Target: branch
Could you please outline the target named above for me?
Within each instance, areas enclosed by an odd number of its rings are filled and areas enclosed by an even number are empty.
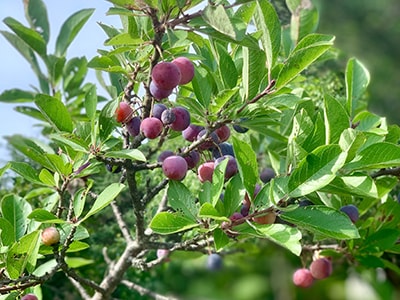
[[[132,241],[132,238],[127,225],[125,221],[123,220],[121,211],[120,211],[118,206],[116,203],[116,201],[112,201],[111,203],[111,207],[112,209],[118,225],[125,239],[128,243]]]
[[[248,105],[256,102],[266,95],[271,94],[273,90],[272,90],[275,85],[275,80],[271,80],[266,88],[259,94],[249,101],[247,101],[237,110],[237,114],[241,113]]]
[[[372,178],[376,178],[380,176],[384,176],[387,175],[391,176],[395,176],[399,178],[400,178],[400,167],[395,167],[397,168],[383,169],[382,169],[376,172],[371,175]]]
[[[156,300],[178,300],[178,298],[170,296],[164,296],[154,292],[137,284],[126,280],[122,280],[122,282],[120,282],[130,289],[137,291],[141,296],[145,296],[145,295],[153,297]]]

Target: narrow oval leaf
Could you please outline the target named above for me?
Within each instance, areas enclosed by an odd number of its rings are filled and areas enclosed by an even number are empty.
[[[229,219],[226,217],[221,215],[215,207],[209,203],[204,203],[201,207],[199,211],[199,217],[202,218],[210,218],[216,220],[224,221],[228,221]]]
[[[32,29],[33,29],[42,35],[43,39],[48,43],[50,34],[49,24],[47,12],[46,7],[42,0],[27,0],[29,1],[24,1],[25,11],[28,20]]]
[[[258,167],[256,155],[249,143],[244,142],[233,136],[233,144],[235,156],[238,166],[239,173],[242,180],[243,184],[249,195],[252,200],[253,198],[254,190],[259,177],[258,171]]]
[[[1,213],[4,219],[6,219],[13,227],[13,229],[16,240],[19,240],[25,233],[27,229],[27,216],[31,213],[32,209],[29,203],[25,200],[13,194],[10,194],[3,197],[1,201]]]
[[[36,170],[30,165],[28,163],[20,162],[10,162],[10,169],[11,169],[27,180],[33,183],[40,184],[42,184],[42,182],[38,175]]]
[[[335,177],[338,170],[344,165],[346,157],[346,153],[342,151],[338,145],[327,145],[325,146],[321,146],[316,149],[305,157],[291,175],[288,184],[289,191],[291,197],[299,197],[315,191],[329,184]]]
[[[44,116],[57,130],[61,131],[72,132],[73,128],[74,128],[73,124],[72,119],[66,107],[59,99],[43,94],[38,94],[35,98],[35,103]]]
[[[56,223],[58,224],[65,223],[65,221],[56,217],[55,215],[48,211],[44,209],[34,209],[27,217],[41,223]]]
[[[75,13],[68,18],[63,24],[60,31],[56,41],[56,47],[55,52],[56,56],[65,56],[67,50],[69,46],[75,38],[84,25],[93,13],[95,9],[84,9]]]
[[[3,91],[0,95],[0,102],[11,103],[33,102],[34,97],[34,93],[27,91],[26,91],[19,89],[10,89],[12,90],[7,90]]]
[[[346,68],[345,78],[346,86],[346,90],[347,106],[348,114],[354,117],[355,110],[357,109],[357,101],[364,92],[365,92],[370,81],[370,75],[367,69],[361,62],[354,58],[351,58],[348,62]]]
[[[46,58],[46,42],[40,34],[34,30],[26,27],[16,20],[10,17],[6,17],[3,21],[10,29],[30,47],[43,58]]]
[[[398,166],[400,165],[400,146],[389,143],[383,142],[373,144],[366,148],[361,151],[352,161],[345,165],[345,168],[352,171],[362,169],[377,169]]]
[[[356,226],[351,221],[347,215],[332,208],[320,205],[311,205],[313,206],[299,207],[295,210],[283,212],[280,216],[282,219],[310,231],[315,234],[319,234],[323,236],[338,239],[355,239],[360,237]]]
[[[184,216],[179,213],[161,212],[156,215],[152,220],[150,224],[150,228],[156,233],[161,234],[170,234],[179,232],[191,229],[200,225],[191,219]]]
[[[325,132],[326,144],[334,144],[338,143],[340,137],[343,131],[350,127],[350,119],[345,109],[339,101],[332,97],[326,94],[324,101],[324,112],[325,128]]]
[[[167,196],[168,198],[168,204],[175,210],[181,213],[186,217],[191,219],[194,221],[196,220],[197,210],[196,203],[196,199],[187,187],[182,183],[178,181],[171,180],[168,184]]]
[[[103,190],[98,196],[93,205],[89,211],[86,215],[80,222],[82,222],[91,216],[95,214],[100,211],[111,203],[119,194],[125,186],[124,184],[118,183],[113,183]]]
[[[284,65],[279,74],[275,85],[275,89],[278,90],[282,88],[292,80],[305,69],[310,65],[324,53],[333,45],[334,36],[329,35],[315,34],[311,34],[303,38],[296,47],[290,55]]]
[[[219,5],[215,6],[208,5],[204,10],[202,16],[204,21],[208,23],[212,27],[219,32],[224,34],[233,39],[236,39],[236,35],[235,30],[230,18],[227,14],[223,5]]]
[[[281,25],[277,14],[273,6],[269,1],[259,0],[257,2],[254,14],[254,23],[257,29],[262,32],[261,43],[266,56],[266,68],[271,70],[278,56],[280,50],[281,42]]]
[[[115,151],[110,151],[106,153],[105,152],[105,157],[117,158],[126,159],[130,159],[145,162],[147,160],[145,156],[140,150],[136,149],[125,149],[121,150]]]

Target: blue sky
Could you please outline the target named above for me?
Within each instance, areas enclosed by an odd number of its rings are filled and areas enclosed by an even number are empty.
[[[97,22],[101,22],[119,27],[119,18],[115,16],[106,16],[106,13],[112,4],[104,0],[79,0],[65,1],[43,0],[47,8],[50,25],[50,36],[49,53],[54,52],[54,44],[61,26],[66,19],[72,14],[80,9],[89,8],[95,8],[96,10],[70,47],[67,54],[68,58],[79,56],[85,56],[89,59],[96,55],[96,50],[103,47],[103,43],[106,37],[104,33]],[[0,53],[2,60],[0,71],[0,93],[7,89],[18,88],[28,90],[32,90],[31,86],[38,86],[37,80],[29,65],[21,55],[12,47],[2,35],[0,35]],[[4,147],[6,142],[2,136],[17,134],[21,134],[31,137],[40,137],[39,129],[32,126],[38,122],[15,111],[15,105],[0,102],[0,167],[6,161],[10,159],[8,154]],[[5,30],[10,31],[7,26],[3,23],[3,19],[9,16],[27,25],[24,14],[23,4],[23,0],[0,0],[0,30]],[[88,78],[89,81],[95,81],[94,72],[90,71]]]

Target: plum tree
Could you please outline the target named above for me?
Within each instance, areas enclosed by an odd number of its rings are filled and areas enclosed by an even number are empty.
[[[303,268],[296,270],[293,274],[293,279],[292,277],[293,282],[295,285],[303,288],[307,288],[311,286],[313,284],[314,280],[314,278],[309,270],[305,268]]]
[[[336,60],[333,35],[317,33],[318,12],[312,3],[251,0],[241,1],[138,1],[112,0],[108,14],[121,19],[120,27],[98,23],[108,39],[94,57],[71,57],[68,50],[75,37],[94,12],[90,9],[82,10],[66,19],[52,48],[46,7],[43,0],[24,1],[26,23],[8,17],[3,20],[9,29],[0,32],[29,63],[38,81],[31,89],[14,88],[0,92],[0,103],[14,103],[17,111],[35,119],[41,130],[39,139],[17,134],[6,136],[7,145],[13,149],[13,159],[0,167],[0,236],[1,294],[12,300],[29,291],[50,298],[70,298],[87,300],[152,298],[161,299],[187,298],[272,299],[283,289],[288,298],[296,298],[297,287],[310,287],[313,281],[330,275],[333,264],[341,264],[336,284],[343,288],[348,268],[364,273],[361,277],[377,287],[373,268],[380,266],[387,276],[389,289],[394,293],[398,279],[400,206],[396,200],[399,193],[400,127],[367,110],[367,89],[370,79],[368,71],[359,60],[352,58],[345,63]],[[232,286],[242,287],[243,279],[276,276],[278,269],[282,284],[272,289],[266,284],[252,294],[244,288],[217,290],[228,278]],[[229,268],[211,276],[195,261],[210,260],[211,269],[219,269],[223,258]],[[294,274],[285,271],[310,262],[311,258],[322,257]],[[172,265],[160,267],[166,252],[174,260]],[[59,238],[41,241],[41,237],[51,236],[51,223]],[[95,71],[98,82],[85,77],[89,71]],[[363,219],[353,210],[361,201]],[[303,292],[306,298],[315,299],[311,289]],[[56,280],[61,289],[52,289]]]
[[[42,230],[41,237],[42,243],[47,246],[50,246],[56,244],[60,241],[60,234],[56,227],[48,227]]]
[[[158,118],[152,117],[147,118],[143,119],[140,125],[140,131],[143,132],[144,136],[150,139],[154,139],[158,137],[161,133],[163,129],[163,124]]]
[[[195,71],[194,65],[193,65],[192,61],[185,57],[178,57],[171,62],[176,65],[179,69],[181,74],[181,78],[179,82],[179,85],[183,85],[189,83],[193,79]]]
[[[186,175],[188,168],[188,166],[186,160],[181,156],[174,155],[172,156],[167,156],[162,163],[162,169],[166,177],[173,180],[182,180]]]
[[[314,260],[310,265],[310,271],[312,275],[315,279],[324,279],[330,276],[332,272],[332,262],[328,259],[324,257]]]

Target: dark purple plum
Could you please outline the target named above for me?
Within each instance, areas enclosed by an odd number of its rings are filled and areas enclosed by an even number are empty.
[[[167,157],[175,155],[175,153],[174,152],[169,150],[164,150],[166,151],[161,152],[158,157],[157,161],[159,162],[163,162]]]
[[[35,294],[29,293],[31,294],[27,294],[22,297],[21,300],[38,300],[38,298]]]
[[[159,119],[160,120],[161,120],[161,116],[163,111],[167,109],[167,106],[163,105],[165,104],[158,103],[153,106],[152,116]]]
[[[329,259],[325,258],[318,258],[311,263],[310,267],[310,271],[312,275],[315,279],[322,279],[326,278],[330,276],[332,272],[332,263]]]
[[[233,147],[230,143],[224,142],[219,144],[218,143],[217,147],[213,148],[212,151],[213,158],[216,159],[222,156],[226,155],[230,155],[234,157],[235,157]]]
[[[174,89],[167,89],[167,90],[159,88],[154,81],[151,81],[150,85],[149,86],[150,92],[155,99],[160,100],[164,99],[171,95],[173,90]]]
[[[183,85],[188,83],[193,79],[195,70],[192,61],[185,57],[178,57],[171,62],[176,65],[179,69],[181,74],[181,78],[179,84],[179,85]]]
[[[174,64],[170,62],[161,62],[154,66],[152,70],[152,80],[156,85],[158,87],[161,89],[166,90],[170,90],[176,87],[179,83],[181,79],[181,74],[179,68]]]
[[[127,130],[130,136],[134,137],[138,135],[139,135],[140,131],[140,127],[141,121],[139,117],[137,116],[135,116],[129,121],[125,124]]]
[[[204,129],[204,127],[202,126],[197,125],[193,124],[190,124],[186,129],[182,131],[182,135],[184,139],[190,142],[192,142],[196,140],[198,135],[200,131]]]
[[[276,176],[276,175],[273,169],[268,167],[262,170],[260,174],[260,178],[263,183],[267,183]]]
[[[190,124],[190,114],[187,109],[186,109],[182,107],[175,107],[170,110],[174,113],[175,117],[175,121],[174,122],[170,124],[170,128],[175,131],[182,131],[186,129]]]
[[[143,132],[144,136],[150,139],[154,139],[158,137],[161,133],[163,129],[163,125],[161,121],[157,118],[153,117],[149,117],[142,120],[140,127],[140,130]]]
[[[163,111],[161,116],[161,120],[164,125],[169,125],[176,121],[176,117],[173,111],[169,109]]]
[[[186,161],[188,165],[188,169],[192,169],[196,167],[200,160],[200,155],[198,151],[192,150],[194,151],[190,151],[184,158]]]
[[[213,253],[209,255],[207,259],[207,268],[212,271],[217,271],[221,269],[223,265],[223,261],[221,256],[219,254]]]
[[[359,218],[359,212],[357,207],[351,204],[350,205],[346,205],[341,207],[340,210],[341,211],[348,215],[348,216],[353,223],[356,223]]]
[[[185,159],[184,158],[180,156],[175,155],[173,156],[166,157],[162,164],[162,169],[166,177],[173,180],[179,180],[177,181],[183,180],[186,175],[188,168],[188,166]]]
[[[230,135],[230,130],[228,126],[227,125],[223,125],[215,130],[215,132],[217,135],[219,139],[220,143],[224,142],[229,139]]]
[[[227,155],[225,155],[215,160],[215,164],[214,167],[217,167],[220,163],[226,159],[228,159],[228,161],[225,172],[225,179],[228,179],[232,177],[238,172],[238,168],[236,160],[233,156]]]
[[[207,138],[199,145],[199,150],[204,150],[211,149],[215,148],[218,144],[219,143],[219,139],[216,133],[215,132],[211,132]],[[207,131],[208,130],[204,129],[200,131],[197,137],[197,140],[199,140],[203,138],[207,133]]]

